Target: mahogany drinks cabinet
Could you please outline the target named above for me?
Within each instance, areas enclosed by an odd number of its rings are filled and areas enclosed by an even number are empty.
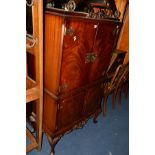
[[[101,111],[102,89],[106,71],[108,67],[112,53],[116,45],[117,39],[121,24],[119,21],[113,18],[100,18],[100,19],[88,17],[86,13],[65,11],[58,9],[50,8],[45,10],[44,19],[45,20],[44,31],[44,98],[43,129],[47,136],[52,149],[50,155],[54,154],[54,148],[56,144],[63,135],[77,128],[81,128],[91,116],[93,119],[95,123],[98,115]]]

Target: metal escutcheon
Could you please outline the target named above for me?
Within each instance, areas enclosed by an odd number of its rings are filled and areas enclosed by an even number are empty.
[[[97,54],[95,53],[87,53],[86,57],[85,58],[85,63],[95,62],[94,61],[96,60],[97,56]]]

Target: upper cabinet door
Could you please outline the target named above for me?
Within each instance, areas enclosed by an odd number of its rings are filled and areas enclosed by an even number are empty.
[[[94,22],[83,20],[77,19],[67,18],[65,19],[64,34],[63,42],[62,59],[61,68],[60,87],[60,93],[68,92],[69,91],[77,88],[84,85],[88,83],[88,77],[91,67],[90,63],[87,63],[87,58],[89,54],[92,50],[96,33],[96,29],[94,27]]]
[[[92,63],[92,65],[89,76],[89,82],[91,82],[99,78],[104,74],[108,67],[110,61],[111,55],[111,54],[113,51],[115,40],[119,29],[119,25],[118,27],[117,23],[111,22],[100,22],[98,25],[97,30],[97,34],[95,38],[93,49],[93,52],[95,56],[95,60]]]

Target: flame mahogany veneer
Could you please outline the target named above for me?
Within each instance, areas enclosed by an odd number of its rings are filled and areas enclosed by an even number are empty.
[[[44,106],[43,127],[46,134],[51,145],[52,150],[51,154],[54,154],[54,146],[63,135],[76,128],[82,127],[91,116],[94,116],[94,123],[98,115],[101,111],[102,89],[102,84],[104,81],[104,74],[108,67],[110,60],[112,52],[115,47],[117,39],[117,35],[121,25],[119,21],[112,19],[104,19],[100,20],[87,18],[87,14],[83,13],[68,12],[56,9],[47,9],[45,13],[45,32],[44,63]]]

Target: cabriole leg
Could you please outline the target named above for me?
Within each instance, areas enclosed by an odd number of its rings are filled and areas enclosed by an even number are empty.
[[[55,137],[53,138],[48,135],[47,136],[48,140],[51,147],[51,150],[50,155],[55,155],[55,146],[61,138],[62,136],[61,135],[57,137]]]

